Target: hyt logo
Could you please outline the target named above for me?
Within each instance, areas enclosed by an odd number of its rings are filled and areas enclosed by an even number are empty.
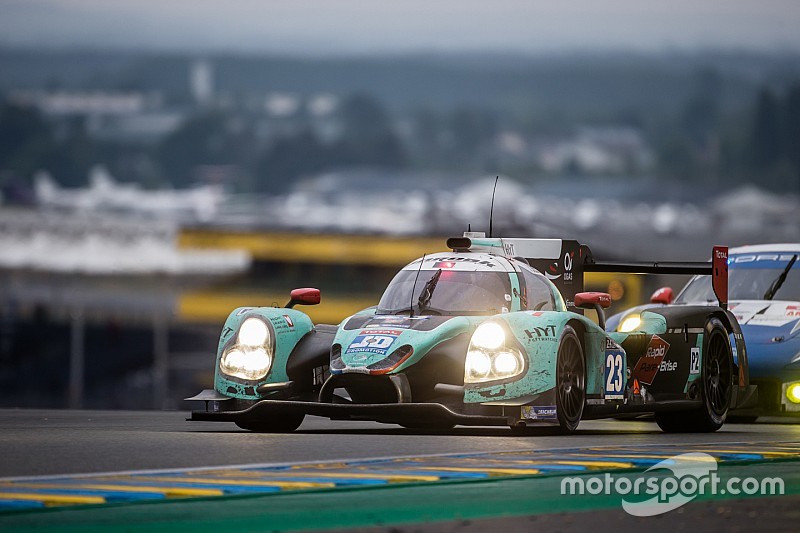
[[[531,330],[527,329],[524,331],[529,339],[538,338],[554,338],[556,335],[556,325],[548,325],[543,327],[535,327]]]

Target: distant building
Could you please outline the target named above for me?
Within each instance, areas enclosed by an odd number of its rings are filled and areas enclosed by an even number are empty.
[[[214,87],[213,68],[209,61],[203,60],[197,60],[191,64],[189,81],[191,94],[198,105],[204,106],[208,105],[212,102],[214,95]]]

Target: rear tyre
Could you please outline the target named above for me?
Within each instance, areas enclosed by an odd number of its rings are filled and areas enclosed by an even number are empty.
[[[699,409],[688,412],[662,412],[655,415],[657,424],[664,432],[714,432],[721,428],[725,421],[730,404],[733,384],[733,364],[727,331],[718,319],[714,318],[706,322],[701,381],[703,406]]]
[[[235,422],[238,427],[249,431],[261,433],[285,433],[292,432],[298,428],[302,423],[305,415],[302,413],[297,414],[293,413],[291,414],[285,414],[279,417],[273,418],[266,420],[244,420]]]
[[[586,396],[586,375],[584,355],[579,339],[574,329],[570,326],[566,326],[563,332],[559,343],[557,359],[556,380],[556,396],[557,418],[561,431],[565,433],[573,433],[579,424],[584,408]]]

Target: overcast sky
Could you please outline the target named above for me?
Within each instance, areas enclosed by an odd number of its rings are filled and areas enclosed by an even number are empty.
[[[655,51],[668,49],[726,48],[800,51],[800,0],[407,0],[181,0],[0,0],[0,44],[61,46],[65,45],[207,51],[292,52],[303,54],[479,50],[535,53],[580,50],[618,50]]]

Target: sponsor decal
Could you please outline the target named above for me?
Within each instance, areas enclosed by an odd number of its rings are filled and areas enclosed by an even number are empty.
[[[785,316],[788,317],[800,317],[800,305],[789,305],[786,307]]]
[[[660,369],[661,364],[669,349],[669,344],[657,335],[653,335],[648,345],[644,356],[639,359],[634,367],[633,374],[642,384],[651,385],[656,375]]]
[[[700,349],[696,347],[690,349],[690,375],[696,375],[700,373]]]
[[[503,243],[503,247],[505,255],[512,257],[516,256],[515,247],[514,243]]]
[[[429,261],[438,263],[441,262],[448,262],[455,263],[459,262],[464,263],[469,263],[476,264],[493,268],[497,266],[493,261],[485,260],[478,259],[473,257],[459,256],[451,256],[453,257],[435,258],[426,258],[424,262],[429,262]],[[456,265],[454,265],[449,268],[451,268]]]
[[[521,418],[529,420],[553,420],[557,418],[557,414],[556,405],[551,406],[521,406]]]
[[[294,324],[291,318],[287,315],[283,315],[283,317],[286,323],[289,328],[294,328]]]
[[[377,354],[380,355],[386,355],[396,339],[403,332],[399,330],[379,329],[367,329],[360,332],[346,350],[344,354],[356,353],[356,352]]]
[[[737,264],[755,263],[763,261],[772,262],[781,262],[788,263],[792,258],[794,254],[793,253],[783,254],[778,254],[774,253],[772,254],[752,254],[731,256],[730,261]]]
[[[562,263],[563,265],[563,273],[560,270],[558,261],[551,263],[544,273],[547,278],[552,281],[557,280],[563,276],[563,281],[568,282],[572,282],[573,278],[573,269],[574,252],[565,252]]]
[[[662,361],[659,366],[659,371],[664,372],[671,372],[677,369],[678,365],[678,363],[673,361]]]
[[[625,353],[620,346],[610,339],[606,338],[605,356],[604,395],[605,399],[624,399],[625,373]]]
[[[556,335],[556,325],[547,325],[543,327],[535,327],[531,329],[525,329],[524,332],[529,339],[555,339]]]

